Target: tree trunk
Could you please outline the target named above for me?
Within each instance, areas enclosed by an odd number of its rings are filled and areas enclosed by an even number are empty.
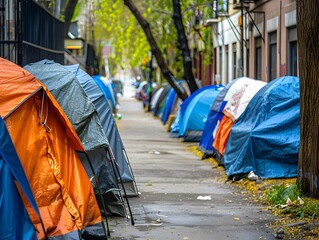
[[[173,18],[175,26],[177,31],[178,39],[178,48],[182,51],[183,59],[184,73],[184,77],[192,93],[198,89],[198,87],[195,80],[192,67],[192,61],[188,44],[188,41],[185,32],[181,11],[180,0],[173,0]]]
[[[76,6],[78,1],[79,0],[68,0],[64,13],[64,18],[65,22],[64,29],[64,36],[66,39],[69,29],[69,25],[70,27],[72,17]]]
[[[183,100],[187,99],[187,94],[183,88],[179,85],[176,78],[169,69],[164,59],[161,51],[151,31],[149,23],[147,21],[141,14],[137,8],[132,1],[133,0],[124,0],[124,4],[128,7],[135,17],[142,28],[146,36],[151,47],[151,50],[156,59],[158,65],[163,75],[174,89],[179,97]]]
[[[299,65],[300,87],[300,146],[298,166],[298,180],[301,185],[303,192],[312,197],[319,197],[319,157],[318,153],[319,147],[319,112],[318,108],[319,104],[319,77],[319,34],[319,0],[296,0],[297,12],[297,25],[298,47]]]

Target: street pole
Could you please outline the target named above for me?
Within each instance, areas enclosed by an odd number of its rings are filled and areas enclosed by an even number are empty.
[[[241,15],[239,19],[240,31],[240,61],[239,68],[240,66],[239,76],[244,76],[244,30],[243,26],[244,20],[244,5],[243,0],[241,0]]]

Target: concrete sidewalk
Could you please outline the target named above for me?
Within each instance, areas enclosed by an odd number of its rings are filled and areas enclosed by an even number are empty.
[[[212,164],[206,161],[201,161],[198,156],[188,150],[191,144],[182,142],[175,138],[170,138],[160,120],[155,118],[149,113],[144,113],[140,102],[130,97],[120,97],[122,119],[119,122],[119,130],[132,167],[140,194],[140,198],[133,198],[129,199],[135,222],[135,226],[131,225],[129,219],[110,217],[109,222],[111,233],[110,239],[137,239],[162,240],[166,239],[173,240],[204,240],[243,239],[247,240],[264,239],[274,239],[272,231],[265,226],[273,220],[273,216],[252,202],[240,193],[242,190],[236,188],[232,185],[218,181],[218,171],[212,168]],[[209,200],[199,200],[200,196]]]

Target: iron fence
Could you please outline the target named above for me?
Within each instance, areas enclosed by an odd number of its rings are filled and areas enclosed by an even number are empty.
[[[64,23],[57,19],[32,0],[0,0],[0,22],[1,26],[0,41],[0,56],[16,63],[21,66],[44,59],[50,59],[63,64],[64,60]]]

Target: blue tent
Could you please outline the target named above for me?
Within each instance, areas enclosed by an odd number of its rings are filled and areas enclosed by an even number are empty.
[[[213,153],[214,149],[212,145],[214,140],[214,138],[213,133],[217,124],[221,119],[223,115],[223,110],[227,102],[228,101],[224,101],[224,98],[226,94],[230,88],[237,79],[235,79],[226,85],[224,89],[221,91],[219,93],[210,109],[207,119],[199,145],[199,148],[202,152],[207,153]]]
[[[281,77],[269,83],[259,90],[250,102],[244,112],[239,118],[232,128],[224,157],[224,163],[227,175],[231,178],[235,176],[241,176],[252,171],[262,178],[274,178],[293,177],[297,176],[297,168],[300,132],[300,106],[299,79],[296,77]]]
[[[15,182],[19,185],[35,212],[40,216],[40,214],[28,181],[13,144],[7,129],[2,118],[0,116],[0,226],[0,239],[37,239],[36,231],[26,210],[23,202],[16,187]]]
[[[112,87],[111,82],[107,82],[103,81],[103,77],[99,75],[96,75],[92,77],[101,90],[106,97],[107,95],[108,100],[110,101],[113,112],[115,112],[116,106],[116,100],[114,94],[113,88]]]
[[[162,118],[161,120],[165,125],[167,121],[172,108],[176,97],[177,97],[176,91],[172,88],[171,88],[166,98],[163,111]]]
[[[180,119],[181,119],[179,127],[179,132],[178,136],[184,138],[184,141],[199,141],[201,137],[207,118],[208,113],[211,106],[215,100],[219,93],[224,87],[221,85],[212,85],[210,86],[206,86],[199,89],[193,93],[181,104],[180,109]]]

